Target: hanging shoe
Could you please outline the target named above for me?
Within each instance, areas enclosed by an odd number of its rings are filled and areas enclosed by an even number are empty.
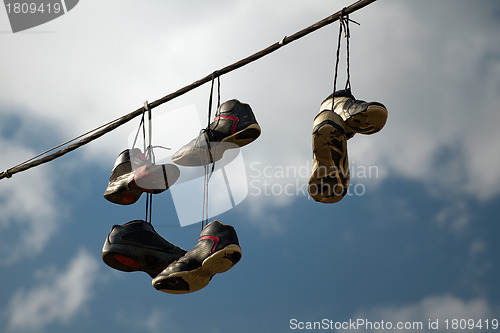
[[[240,260],[242,255],[237,236],[233,227],[229,225],[225,225],[216,220],[207,225],[201,232],[200,238],[196,246],[182,257],[170,265],[152,280],[153,288],[167,293],[180,294],[195,292],[205,287],[216,273],[221,273],[230,269]]]
[[[308,191],[310,196],[316,201],[324,203],[334,203],[339,201],[344,197],[348,190],[350,177],[348,160],[347,143],[344,121],[338,114],[332,112],[331,109],[323,109],[314,119],[312,139],[313,143],[313,169],[309,181]]]
[[[148,163],[146,158],[139,148],[124,150],[118,157],[113,168],[106,191],[105,190],[104,196],[107,200],[118,204],[127,205],[135,203],[144,192],[156,194],[161,193],[173,185],[180,175],[180,171],[177,166],[171,164],[157,165]]]
[[[241,147],[250,143],[259,137],[261,130],[256,120],[252,110],[248,104],[244,104],[235,99],[232,99],[222,104],[219,108],[212,123],[196,138],[178,150],[172,157],[172,161],[178,165],[187,166],[203,166],[220,160],[226,150]]]
[[[102,260],[109,266],[115,269],[126,272],[143,271],[148,273],[153,279],[170,264],[184,255],[185,251],[173,245],[160,236],[154,229],[152,225],[142,220],[135,220],[122,225],[114,225],[106,239],[102,251]]]
[[[332,97],[333,95],[335,100],[334,111],[341,117],[345,124],[346,137],[349,139],[357,133],[366,134],[372,134],[381,130],[384,126],[388,116],[388,112],[383,104],[376,102],[367,102],[355,99],[350,89],[338,91],[326,98],[321,105],[321,109],[331,109]]]

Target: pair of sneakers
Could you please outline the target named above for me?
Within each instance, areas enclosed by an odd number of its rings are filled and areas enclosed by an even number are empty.
[[[135,220],[122,225],[114,225],[105,241],[102,251],[102,259],[108,266],[124,272],[144,271],[153,278],[152,284],[155,289],[168,293],[181,294],[193,292],[204,288],[215,274],[225,272],[234,266],[241,258],[242,253],[234,227],[223,224],[217,220],[212,222],[203,228],[198,242],[193,249],[187,252],[171,244],[158,234],[150,223],[142,220]],[[216,162],[221,159],[226,150],[242,147],[257,139],[261,131],[250,106],[233,99],[222,104],[217,111],[214,121],[194,139],[179,150],[171,157],[174,163],[184,166],[201,166]],[[104,197],[112,202],[127,205],[136,202],[143,193],[161,193],[170,187],[180,176],[179,168],[172,164],[155,165],[149,162],[139,149],[132,149],[121,152],[115,164]]]
[[[172,160],[175,164],[165,164],[157,165],[148,161],[140,149],[136,148],[124,150],[118,157],[113,168],[104,197],[111,202],[123,205],[129,205],[135,203],[144,192],[156,194],[163,192],[175,183],[180,176],[180,169],[175,165],[188,166],[201,166],[216,162],[221,159],[225,151],[242,147],[252,142],[260,136],[261,130],[259,125],[250,106],[235,99],[222,103],[217,111],[213,122],[201,132],[199,136],[181,148],[172,156]]]
[[[152,284],[155,289],[168,293],[177,294],[183,294],[198,291],[207,285],[215,274],[224,272],[230,269],[240,260],[242,255],[235,229],[231,226],[223,224],[217,220],[210,223],[203,228],[198,242],[191,251],[186,251],[170,243],[158,234],[150,223],[140,220],[135,220],[122,225],[114,225],[105,241],[102,251],[102,259],[109,266],[115,269],[126,272],[141,271],[145,272],[153,278]]]
[[[320,106],[320,111],[314,120],[312,137],[313,157],[313,166],[308,187],[310,196],[316,201],[324,203],[334,203],[340,201],[347,193],[350,180],[350,175],[347,146],[347,140],[353,137],[356,133],[365,134],[372,134],[381,130],[385,125],[388,114],[386,107],[382,104],[377,102],[367,102],[355,99],[350,90],[346,89],[336,92],[325,99]]]

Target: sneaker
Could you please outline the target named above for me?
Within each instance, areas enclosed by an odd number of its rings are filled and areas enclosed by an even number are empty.
[[[107,200],[117,204],[128,205],[135,203],[144,192],[156,194],[161,193],[173,185],[180,175],[180,171],[177,166],[170,164],[157,165],[149,163],[139,148],[124,150],[118,157],[113,168],[106,191],[105,190],[104,196]]]
[[[170,264],[183,256],[187,252],[173,245],[160,236],[154,229],[152,225],[142,220],[135,220],[122,225],[114,225],[106,239],[102,251],[102,260],[109,266],[115,269],[126,272],[143,271],[148,273],[153,279]]]
[[[236,233],[233,227],[229,225],[225,225],[216,220],[207,225],[202,231],[197,245],[178,260],[171,264],[156,277],[152,281],[153,287],[158,290],[168,293],[177,294],[183,294],[197,291],[205,287],[216,273],[221,273],[226,271],[233,267],[241,258],[242,254]]]
[[[350,178],[347,148],[347,142],[344,122],[341,117],[330,109],[323,109],[314,119],[312,139],[313,143],[313,169],[309,181],[308,191],[310,196],[316,201],[324,203],[334,203],[339,201],[344,197],[347,192]]]
[[[203,166],[220,160],[226,150],[242,147],[250,143],[259,137],[261,130],[256,120],[252,110],[248,104],[244,104],[235,99],[232,99],[222,104],[219,108],[212,123],[196,138],[178,150],[172,157],[172,161],[178,165],[187,166]]]
[[[381,130],[384,126],[388,116],[388,112],[386,108],[383,104],[376,102],[367,102],[355,99],[349,88],[345,90],[338,91],[326,98],[321,105],[321,109],[323,110],[332,108],[332,97],[334,97],[334,112],[338,114],[345,123],[346,138],[349,139],[357,133],[366,134],[372,134]]]

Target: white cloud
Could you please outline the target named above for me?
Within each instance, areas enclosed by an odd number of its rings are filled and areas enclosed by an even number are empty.
[[[486,274],[490,273],[495,266],[494,262],[488,256],[489,244],[483,240],[476,239],[471,242],[468,247],[468,255],[464,271],[464,275],[460,284],[470,286],[469,289],[479,294],[487,293],[485,285],[481,282]]]
[[[385,130],[371,139],[355,138],[358,142],[352,144],[352,156],[366,158],[394,173],[426,183],[431,193],[453,195],[464,195],[484,200],[498,195],[500,187],[500,158],[497,152],[500,133],[494,126],[500,119],[500,114],[496,111],[500,96],[499,68],[500,60],[500,40],[493,27],[498,27],[498,21],[491,20],[486,9],[471,11],[467,3],[451,8],[443,3],[433,9],[433,14],[428,16],[419,14],[426,8],[420,4],[392,2],[390,6],[374,6],[373,19],[379,20],[378,14],[386,18],[392,28],[383,29],[388,32],[362,45],[383,59],[383,63],[365,72],[362,88],[376,100],[385,103],[389,110],[389,117]],[[473,17],[458,24],[449,23],[464,15]],[[362,95],[356,97],[369,100]],[[382,78],[383,84],[376,83]]]
[[[0,217],[0,240],[0,264],[11,264],[23,258],[38,255],[58,229],[57,223],[61,214],[61,210],[57,208],[56,200],[57,196],[54,190],[53,179],[46,169],[39,168],[24,172],[21,177],[18,173],[13,175],[11,179],[4,179],[0,181],[0,209],[2,213]],[[7,161],[14,161],[19,162],[34,155],[34,152],[12,141],[0,139],[0,152],[2,156],[2,171],[14,165],[6,165]]]
[[[93,295],[93,288],[98,278],[98,265],[95,259],[84,250],[80,250],[73,260],[68,264],[67,268],[59,273],[49,270],[35,276],[31,289],[17,290],[10,300],[5,313],[8,317],[10,331],[14,332],[23,331],[41,331],[46,326],[52,323],[58,323],[67,324],[81,313]]]
[[[150,311],[149,315],[145,317],[141,324],[147,331],[152,332],[166,331],[173,332],[177,332],[178,330],[174,328],[172,314],[168,309],[161,309],[155,308]]]
[[[182,331],[176,327],[174,315],[171,309],[164,307],[156,307],[152,309],[148,309],[142,308],[132,313],[125,312],[123,311],[116,313],[114,320],[121,325],[134,328],[138,331],[153,332],[178,332]]]
[[[425,298],[418,302],[411,304],[405,304],[394,306],[383,306],[361,311],[352,316],[352,320],[361,319],[365,319],[366,322],[379,323],[383,320],[386,323],[391,322],[392,329],[382,329],[376,331],[385,332],[393,332],[398,322],[417,325],[422,324],[422,329],[413,329],[416,331],[428,332],[437,331],[429,329],[429,321],[434,322],[438,319],[439,331],[446,331],[445,320],[448,319],[449,329],[451,329],[452,319],[470,319],[479,320],[490,319],[490,325],[491,320],[498,311],[496,307],[483,298],[478,298],[470,300],[465,300],[452,295],[440,295]],[[368,331],[373,331],[363,325],[358,328],[359,332]],[[471,331],[483,331],[474,327]]]
[[[149,315],[146,319],[144,323],[144,325],[149,331],[154,332],[165,330],[165,312],[158,309],[153,309]]]
[[[447,229],[457,234],[463,233],[469,223],[471,219],[467,204],[463,201],[455,201],[445,206],[436,214],[435,219],[438,225],[443,228]]]

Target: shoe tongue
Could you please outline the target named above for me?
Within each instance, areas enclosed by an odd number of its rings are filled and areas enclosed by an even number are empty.
[[[216,127],[218,122],[216,121],[215,121],[211,123],[208,128],[203,129],[202,132],[204,135],[202,139],[202,140],[205,140],[200,144],[205,145],[208,143],[205,141],[211,142],[212,142],[215,140],[214,131],[215,127]],[[207,139],[208,137],[208,141]]]

